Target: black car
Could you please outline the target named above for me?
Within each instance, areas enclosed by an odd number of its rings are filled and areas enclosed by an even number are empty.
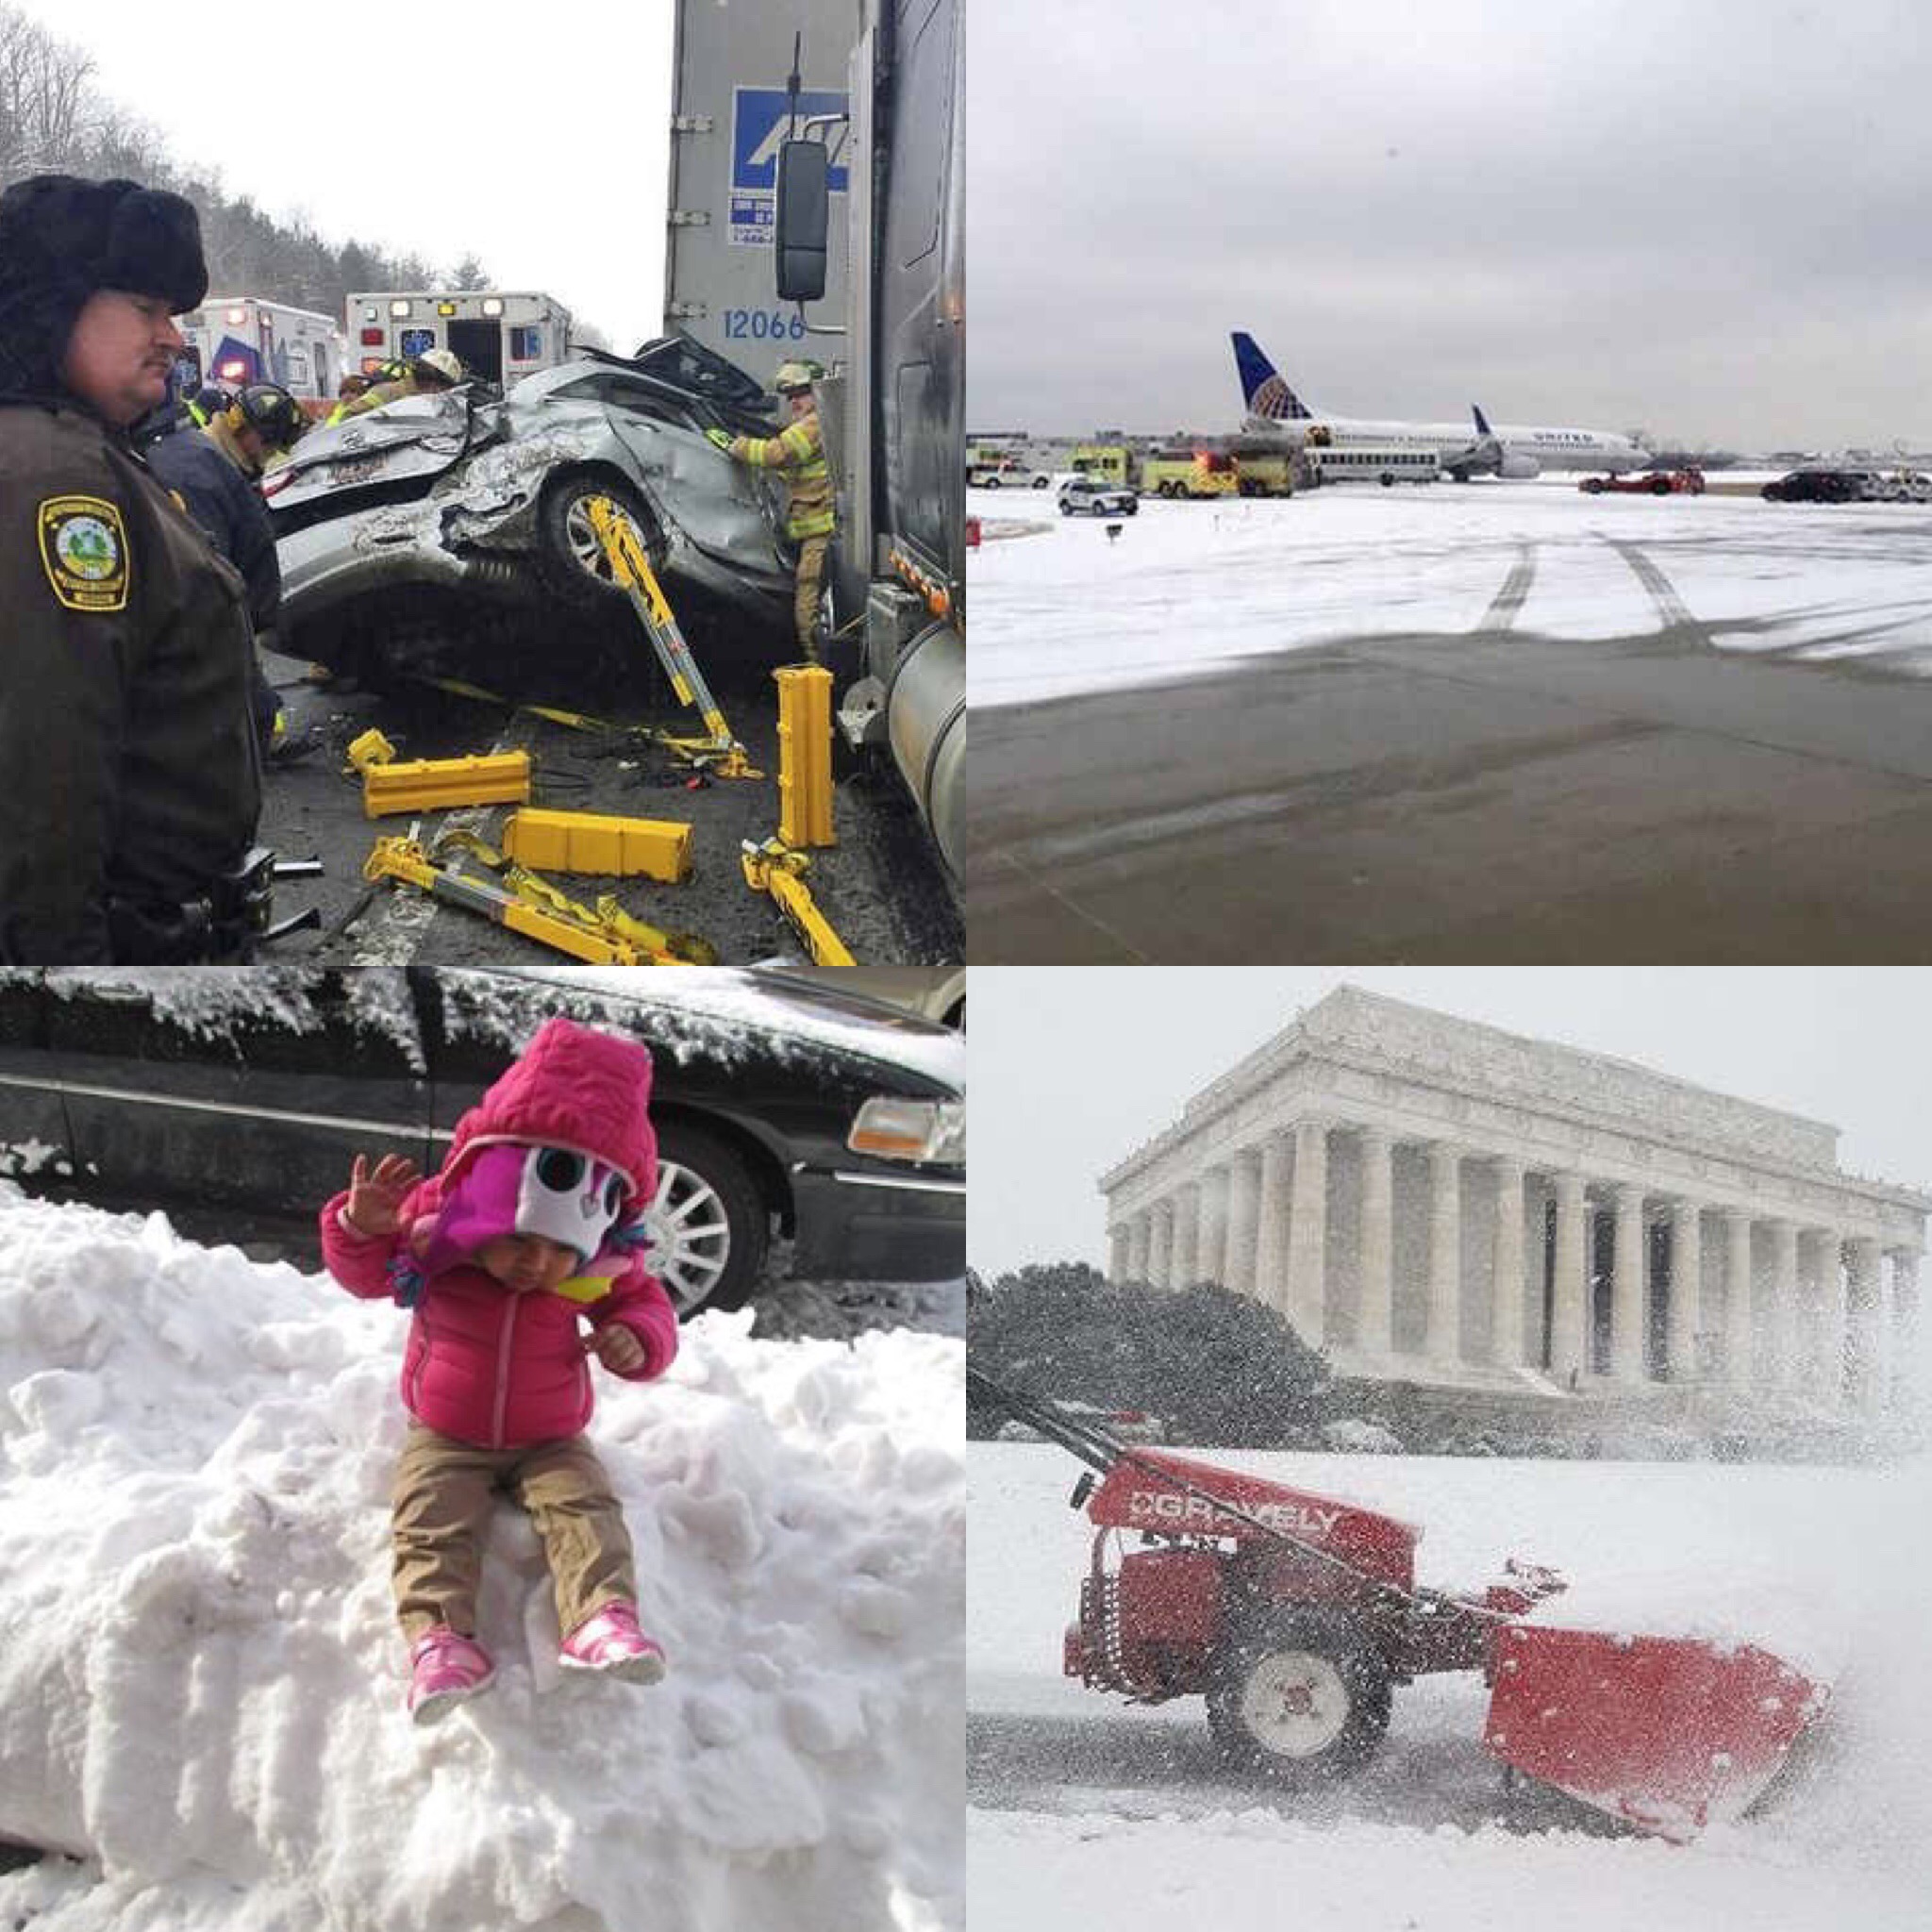
[[[0,973],[0,1172],[33,1192],[121,1208],[161,1208],[199,1240],[246,1217],[308,1238],[321,1205],[345,1183],[354,1155],[396,1150],[433,1171],[458,1118],[553,1012],[629,1033],[651,1047],[661,1178],[653,1210],[653,1265],[682,1313],[740,1307],[759,1282],[774,1234],[790,1241],[791,1272],[802,1277],[913,1282],[964,1275],[964,1044],[956,1033],[874,1002],[777,974],[719,969],[467,971],[421,967],[342,970],[282,966],[229,970],[21,969]]]
[[[1872,492],[1873,478],[1870,472],[1823,468],[1799,469],[1763,486],[1760,494],[1765,500],[1837,503],[1866,500]]]

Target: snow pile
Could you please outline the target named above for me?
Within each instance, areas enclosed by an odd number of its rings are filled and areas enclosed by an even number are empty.
[[[1932,1462],[1879,1469],[1568,1462],[1203,1452],[1204,1459],[1374,1507],[1424,1526],[1418,1580],[1458,1590],[1494,1578],[1510,1555],[1554,1565],[1571,1587],[1535,1613],[1538,1621],[1761,1646],[1824,1674],[1832,1700],[1755,1813],[1681,1846],[1614,1832],[1587,1813],[1506,1792],[1481,1740],[1488,1695],[1477,1673],[1427,1676],[1398,1690],[1384,1748],[1356,1780],[1327,1792],[1283,1796],[1228,1774],[1211,1747],[1199,1698],[1137,1708],[1062,1677],[1059,1644],[1088,1563],[1091,1526],[1065,1503],[1077,1467],[1058,1449],[1005,1443],[974,1445],[968,1657],[972,1781],[967,1884],[977,1916],[1022,1932],[1092,1922],[1113,1932],[1153,1932],[1198,1918],[1231,1932],[1272,1932],[1291,1894],[1294,1921],[1333,1932],[1492,1932],[1522,1918],[1525,1902],[1550,1900],[1567,1932],[1699,1932],[1733,1924],[1762,1932],[1932,1932]]]
[[[669,1377],[640,1388],[604,1377],[592,1432],[622,1497],[638,1551],[642,1622],[667,1644],[672,1675],[651,1690],[558,1673],[555,1614],[534,1534],[511,1505],[499,1510],[480,1607],[481,1636],[500,1664],[496,1687],[435,1729],[417,1731],[402,1711],[403,1657],[388,1595],[387,1494],[404,1421],[393,1387],[406,1318],[297,1273],[182,1241],[163,1223],[32,1203],[0,1188],[0,1835],[81,1856],[0,1879],[0,1921],[51,1932],[266,1932],[299,1924],[345,1932],[475,1932],[478,1926],[627,1932],[641,1924],[923,1932],[960,1923],[963,1510],[959,1343],[948,1337],[881,1331],[845,1342],[753,1342],[749,1312],[693,1324]]]

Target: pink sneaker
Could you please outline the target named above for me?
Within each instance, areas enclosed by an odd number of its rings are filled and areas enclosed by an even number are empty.
[[[649,1684],[659,1681],[666,1673],[666,1659],[661,1646],[640,1630],[632,1605],[615,1600],[603,1606],[575,1628],[562,1642],[558,1662],[565,1668],[608,1674],[633,1683]]]
[[[444,1624],[427,1631],[411,1648],[412,1677],[408,1699],[408,1711],[416,1724],[425,1725],[437,1722],[458,1705],[485,1689],[495,1676],[492,1659],[479,1644]]]

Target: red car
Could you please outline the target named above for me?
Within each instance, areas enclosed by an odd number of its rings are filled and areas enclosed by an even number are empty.
[[[1694,467],[1668,471],[1653,471],[1642,474],[1584,478],[1578,485],[1579,491],[1592,494],[1607,491],[1623,493],[1703,493],[1706,487],[1703,472]]]

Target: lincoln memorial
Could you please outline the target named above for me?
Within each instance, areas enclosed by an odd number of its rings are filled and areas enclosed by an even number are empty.
[[[1189,1102],[1179,1121],[1105,1174],[1112,1279],[1170,1288],[1208,1280],[1274,1306],[1342,1375],[1530,1393],[1638,1395],[1693,1385],[1741,1402],[1770,1395],[1874,1415],[1900,1402],[1917,1358],[1918,1268],[1932,1194],[1840,1172],[1834,1126],[1705,1090],[1629,1062],[1518,1036],[1342,987]]]

